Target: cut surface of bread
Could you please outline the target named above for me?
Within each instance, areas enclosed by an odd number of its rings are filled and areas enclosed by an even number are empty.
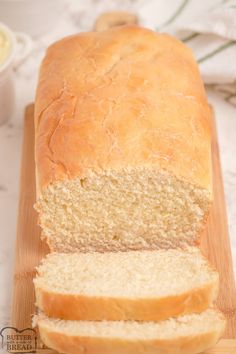
[[[180,180],[164,171],[153,171],[146,169],[134,169],[129,171],[112,172],[104,174],[87,177],[82,180],[77,178],[73,180],[55,183],[44,190],[44,195],[35,206],[41,215],[40,220],[43,232],[52,251],[64,252],[85,251],[119,251],[162,248],[183,247],[187,244],[194,245],[197,240],[194,236],[201,231],[202,225],[209,208],[209,192],[188,183]]]
[[[124,26],[105,31],[84,33],[66,38],[54,44],[49,48],[41,66],[35,104],[35,148],[37,187],[37,199],[36,208],[39,213],[40,224],[51,250],[62,252],[80,251],[109,251],[166,248],[196,244],[205,223],[212,197],[211,172],[211,114],[198,68],[190,49],[173,37],[136,26]]]
[[[135,251],[111,253],[84,253],[64,254],[56,253],[48,255],[39,267],[37,276],[34,280],[37,306],[49,316],[63,319],[78,320],[131,320],[156,321],[183,314],[203,311],[215,300],[218,292],[218,273],[212,269],[208,262],[201,254],[197,248],[188,248],[188,250]]]
[[[128,354],[132,353],[143,354],[194,354],[199,353],[214,345],[223,333],[225,325],[225,321],[220,312],[210,309],[200,314],[186,315],[185,316],[158,322],[113,321],[70,321],[47,318],[43,314],[38,317],[37,322],[42,341],[50,348],[54,349],[61,353],[78,354],[82,353],[93,354]]]

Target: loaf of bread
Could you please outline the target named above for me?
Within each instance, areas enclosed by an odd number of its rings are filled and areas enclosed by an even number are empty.
[[[37,307],[50,317],[73,320],[128,320],[157,321],[180,315],[196,312],[201,312],[207,309],[216,298],[218,291],[218,274],[211,267],[196,247],[184,251],[178,250],[136,251],[109,253],[81,253],[67,254],[53,253],[47,256],[39,267],[37,276],[34,281]]]
[[[211,114],[198,68],[190,49],[179,41],[166,34],[157,34],[153,31],[135,26],[125,26],[101,32],[84,33],[66,38],[54,44],[48,49],[41,67],[35,103],[35,145],[37,188],[37,208],[41,227],[51,249],[59,252],[82,251],[108,251],[165,248],[196,244],[207,216],[212,197],[211,176]]]
[[[40,335],[42,340],[48,347],[56,350],[61,353],[76,354],[112,354],[132,354],[194,354],[202,352],[215,344],[224,331],[225,323],[224,317],[217,311],[210,309],[200,314],[194,314],[158,322],[112,321],[114,322],[102,321],[72,321],[53,319],[40,314],[37,320]]]

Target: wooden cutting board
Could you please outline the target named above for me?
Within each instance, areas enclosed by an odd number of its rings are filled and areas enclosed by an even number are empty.
[[[35,313],[34,298],[34,293],[32,280],[35,274],[35,268],[48,251],[47,245],[40,240],[40,230],[37,224],[37,215],[33,208],[35,200],[35,176],[34,153],[34,134],[33,111],[33,104],[26,108],[22,157],[20,191],[18,225],[16,242],[12,308],[12,321],[11,325],[20,329],[31,327],[31,315]],[[228,319],[228,324],[224,337],[214,349],[209,350],[204,354],[236,354],[236,295],[228,230],[221,170],[215,122],[213,121],[212,127],[213,133],[212,153],[213,169],[214,202],[208,222],[206,231],[201,246],[202,250],[216,267],[220,274],[220,292],[218,300],[218,305]],[[44,349],[37,352],[44,353],[52,353],[52,351]]]

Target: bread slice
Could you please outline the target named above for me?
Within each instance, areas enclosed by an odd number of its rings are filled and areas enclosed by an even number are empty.
[[[139,354],[192,354],[199,353],[214,345],[218,341],[224,330],[225,324],[225,320],[221,313],[211,309],[199,314],[194,314],[158,322],[112,321],[114,322],[104,321],[70,321],[48,318],[41,315],[37,321],[41,338],[45,345],[61,353],[78,354],[122,354],[128,354],[132,353]]]
[[[51,250],[60,252],[119,251],[178,247],[187,245],[195,245],[205,224],[212,198],[211,159],[211,111],[208,104],[202,80],[191,50],[175,38],[136,26],[121,26],[106,31],[83,33],[65,38],[50,46],[41,66],[35,104],[35,146],[37,193],[36,209],[39,213],[39,221]]]
[[[218,273],[212,269],[208,262],[201,254],[198,248],[188,248],[188,250],[175,250],[135,251],[112,253],[101,253],[49,254],[39,267],[37,276],[34,280],[37,306],[49,316],[63,319],[76,320],[131,320],[154,321],[184,314],[203,311],[215,300],[218,290]]]

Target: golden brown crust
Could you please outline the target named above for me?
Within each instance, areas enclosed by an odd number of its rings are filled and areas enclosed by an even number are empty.
[[[102,32],[84,33],[66,38],[52,45],[48,50],[41,67],[35,103],[36,159],[38,186],[39,190],[56,181],[86,176],[90,172],[101,173],[110,169],[120,169],[130,167],[143,167],[162,168],[194,184],[211,191],[210,120],[211,114],[198,68],[193,58],[191,50],[179,41],[166,34],[157,34],[149,30],[134,26],[125,26]]]
[[[69,320],[90,320],[94,321],[99,320],[129,320],[152,321],[158,321],[173,317],[191,313],[199,313],[207,309],[217,297],[218,289],[218,280],[204,286],[179,295],[165,297],[161,299],[151,298],[140,299],[99,297],[93,297],[78,295],[63,294],[48,292],[41,288],[36,288],[36,303],[39,309],[47,315],[51,317]]]
[[[54,332],[42,325],[39,320],[39,330],[42,341],[49,347],[55,349],[61,353],[78,354],[82,353],[93,354],[108,354],[112,353],[115,354],[128,354],[132,353],[141,354],[187,354],[194,354],[199,353],[207,349],[216,344],[222,334],[222,328],[217,331],[213,329],[206,333],[198,334],[190,336],[173,339],[151,340],[131,340],[116,338],[90,337],[75,336],[71,335],[69,336],[60,332]]]

